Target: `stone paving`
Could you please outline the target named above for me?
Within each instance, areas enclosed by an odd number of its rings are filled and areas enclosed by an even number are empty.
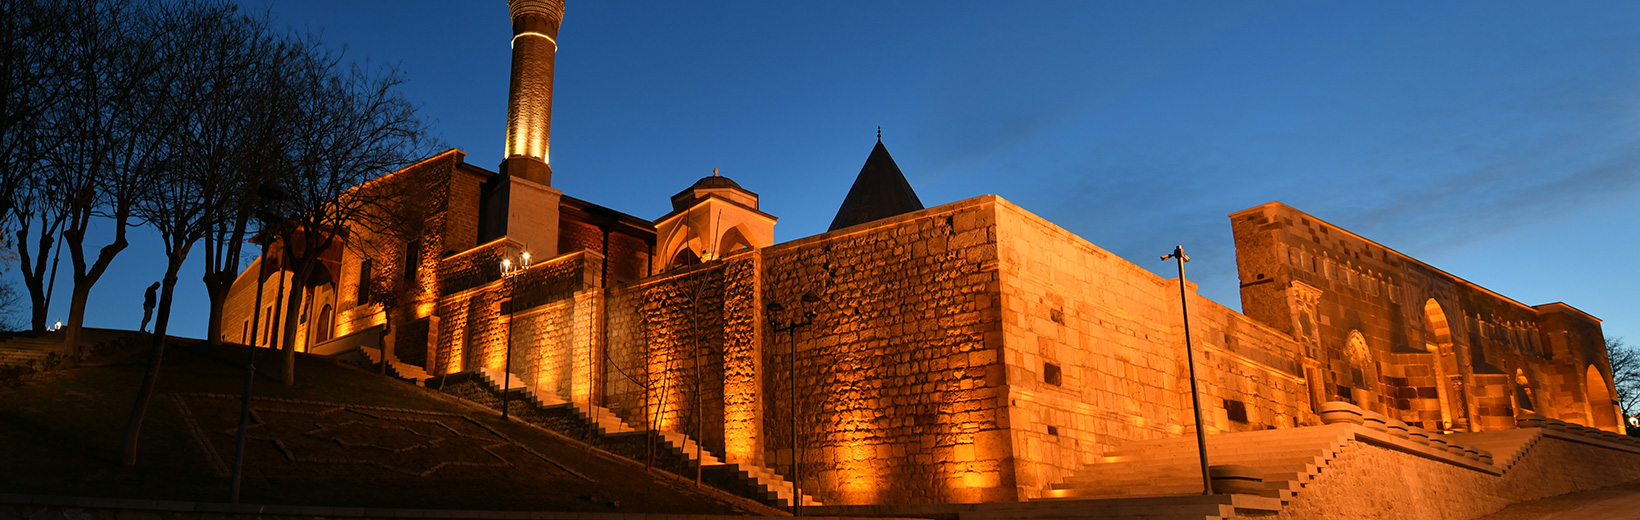
[[[461,415],[324,402],[258,398],[252,400],[252,416],[247,435],[246,474],[275,477],[321,474],[332,476],[404,476],[428,478],[474,478],[495,477],[555,480],[580,480],[586,477],[480,423]],[[173,400],[185,417],[208,462],[220,475],[227,475],[234,451],[240,405],[238,396],[215,394],[173,394]]]
[[[1515,504],[1491,515],[1485,516],[1476,520],[1628,520],[1640,518],[1640,479],[1628,483],[1604,488],[1573,493]]]

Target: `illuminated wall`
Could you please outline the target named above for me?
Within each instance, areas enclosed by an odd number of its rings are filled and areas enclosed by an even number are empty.
[[[982,502],[1029,499],[1124,442],[1191,435],[1192,424],[1178,282],[1122,259],[998,197],[983,196],[712,260],[607,287],[603,231],[564,235],[586,243],[572,253],[541,260],[511,279],[501,278],[500,260],[520,258],[524,245],[508,237],[477,245],[477,204],[440,206],[428,221],[440,236],[426,238],[424,272],[412,280],[426,297],[404,307],[398,342],[430,342],[424,357],[434,375],[504,365],[510,344],[513,371],[547,401],[573,400],[606,406],[631,425],[687,433],[727,460],[765,465],[786,476],[799,472],[804,490],[827,504]],[[1248,317],[1187,291],[1206,426],[1211,433],[1315,425],[1314,403],[1333,397],[1343,373],[1366,380],[1371,401],[1391,409],[1440,401],[1419,397],[1414,369],[1430,354],[1385,349],[1383,337],[1418,338],[1429,350],[1453,352],[1452,371],[1476,390],[1455,400],[1454,408],[1494,417],[1528,399],[1561,418],[1599,419],[1609,415],[1609,365],[1591,344],[1600,337],[1598,321],[1562,304],[1507,310],[1509,319],[1534,318],[1540,340],[1476,316],[1474,299],[1450,298],[1444,317],[1429,318],[1431,308],[1355,311],[1372,319],[1350,326],[1346,314],[1273,315],[1269,309],[1324,305],[1331,293],[1366,295],[1383,274],[1378,294],[1402,294],[1395,272],[1357,277],[1355,294],[1330,285],[1293,284],[1272,297],[1251,284]],[[338,290],[339,332],[383,319],[379,306],[353,301],[360,257],[346,258]],[[458,158],[439,178],[449,193],[478,192],[484,172],[464,173]],[[812,310],[814,322],[792,333],[773,331],[769,318],[797,319]],[[1428,332],[1417,336],[1384,332],[1396,320],[1416,320]],[[1328,334],[1348,329],[1357,340],[1329,350]],[[1537,358],[1508,355],[1509,345],[1541,345]],[[1250,242],[1243,259],[1278,258]],[[1506,375],[1475,371],[1479,359],[1499,369],[1521,369]],[[648,255],[615,260],[637,266]],[[403,270],[384,258],[380,271]],[[770,317],[771,302],[786,309]]]
[[[546,380],[544,374],[571,374],[577,348],[583,351],[595,348],[596,309],[598,303],[591,295],[578,302],[576,293],[601,286],[602,256],[585,250],[537,262],[509,279],[502,279],[500,263],[504,259],[518,261],[524,246],[504,237],[442,260],[439,271],[440,284],[437,308],[437,343],[430,355],[429,373],[440,374],[458,372],[482,366],[494,369],[504,368],[509,344],[513,351],[514,372],[524,374],[531,384],[555,389],[573,387],[575,383]],[[590,392],[591,380],[580,384],[584,392]],[[540,349],[559,349],[565,352],[541,353]],[[567,391],[560,397],[567,399],[577,394]],[[515,341],[508,342],[509,329]]]
[[[1608,396],[1611,380],[1598,319],[1564,304],[1526,305],[1288,206],[1275,202],[1231,214],[1246,315],[1299,339],[1316,380],[1312,388],[1321,400],[1345,399],[1430,430],[1478,431],[1514,428],[1513,416],[1526,410],[1619,433],[1624,429]],[[1351,355],[1349,337],[1362,337],[1368,356]],[[1586,377],[1591,366],[1601,375],[1593,379]]]
[[[1000,200],[985,223],[996,222],[1001,280],[1000,312],[1008,382],[1009,417],[1020,496],[1033,497],[1109,449],[1130,441],[1193,435],[1194,430],[1178,283],[1118,257],[1019,207]],[[1306,397],[1296,344],[1287,336],[1195,294],[1194,284],[1189,286],[1192,337],[1201,387],[1204,417],[1209,433],[1289,427],[1316,422]],[[1171,271],[1171,264],[1161,264],[1163,272]]]
[[[816,313],[813,324],[797,331],[795,359],[791,335],[765,332],[763,340],[764,427],[767,457],[777,472],[791,474],[792,373],[796,377],[803,488],[828,504],[998,501],[1015,499],[1002,364],[994,226],[985,223],[997,198],[980,197],[762,249],[762,299],[797,311],[804,293],[812,293],[822,301],[807,307]]]
[[[724,290],[727,267],[747,260],[737,259],[732,262],[714,263],[650,278],[610,289],[608,300],[608,349],[610,366],[605,369],[607,405],[631,425],[653,424],[659,429],[698,435],[706,449],[725,455],[725,389],[724,360],[726,347],[747,343],[745,332],[727,327],[725,298],[746,298],[747,294],[727,295]],[[734,457],[745,461],[754,457],[743,439],[737,441]],[[737,404],[744,407],[744,396],[735,393]]]

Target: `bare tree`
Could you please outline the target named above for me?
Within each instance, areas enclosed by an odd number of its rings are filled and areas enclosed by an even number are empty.
[[[384,176],[409,165],[424,156],[429,146],[424,122],[416,116],[416,108],[398,92],[403,79],[395,70],[342,65],[339,56],[314,43],[293,72],[294,86],[303,94],[298,118],[290,135],[292,151],[286,182],[288,196],[280,211],[287,220],[278,238],[284,243],[282,264],[290,267],[297,292],[308,285],[326,251],[351,230],[390,234],[408,224],[404,218],[421,204],[421,180],[405,176]],[[302,297],[289,298],[282,320],[283,382],[294,385],[295,343]]]
[[[168,140],[181,121],[177,114],[176,89],[171,87],[179,70],[166,64],[172,57],[162,48],[174,27],[165,25],[160,4],[120,0],[88,0],[82,5],[65,11],[62,16],[70,28],[61,40],[65,97],[46,113],[48,129],[64,139],[45,153],[46,173],[54,182],[49,196],[67,212],[62,235],[71,260],[73,285],[64,347],[71,350],[77,346],[91,289],[128,244],[127,231],[135,222],[133,211],[145,185],[166,159]],[[93,219],[109,222],[114,237],[89,257],[86,240]]]
[[[277,185],[289,162],[291,145],[285,136],[296,120],[299,94],[287,79],[287,74],[307,49],[305,45],[289,38],[274,38],[262,33],[248,44],[260,58],[242,73],[244,82],[239,86],[240,96],[218,99],[218,113],[232,118],[213,131],[194,134],[204,154],[213,161],[214,194],[221,202],[208,205],[207,229],[203,237],[205,260],[203,279],[210,304],[207,339],[213,345],[221,342],[223,311],[227,295],[239,274],[251,222],[264,203],[260,200],[261,187]],[[257,31],[267,31],[261,21],[249,21]]]
[[[55,252],[62,225],[67,216],[60,202],[49,197],[53,188],[51,180],[41,174],[42,154],[63,136],[47,131],[48,113],[61,99],[66,90],[62,79],[66,70],[60,43],[69,30],[63,10],[83,7],[86,1],[0,0],[0,94],[5,97],[0,112],[0,229],[8,233],[16,229],[15,248],[20,257],[25,287],[33,304],[29,323],[35,332],[45,330],[51,290],[47,274],[55,272]]]
[[[1621,338],[1606,337],[1605,341],[1607,349],[1615,387],[1620,407],[1625,417],[1634,417],[1640,414],[1640,346],[1627,345]]]
[[[174,115],[181,123],[170,127],[161,141],[162,159],[134,203],[134,214],[144,223],[160,232],[167,259],[147,369],[128,423],[123,440],[123,463],[134,466],[141,426],[160,371],[177,275],[193,246],[213,229],[214,221],[232,213],[240,205],[243,180],[236,174],[240,158],[257,146],[242,130],[256,126],[250,106],[262,97],[258,91],[270,88],[268,62],[274,44],[261,23],[237,16],[230,5],[218,3],[177,2],[155,12],[165,30],[158,50],[168,56],[166,82],[154,87],[172,89],[168,98],[174,101]]]

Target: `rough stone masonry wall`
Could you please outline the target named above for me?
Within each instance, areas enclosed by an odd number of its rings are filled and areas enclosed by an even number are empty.
[[[726,329],[726,299],[751,297],[745,293],[729,295],[724,292],[725,278],[734,262],[724,261],[694,267],[608,290],[608,361],[603,369],[605,405],[628,423],[640,429],[651,423],[661,430],[681,432],[697,438],[706,450],[724,455],[724,357],[730,338],[745,342]],[[746,276],[745,269],[736,269],[740,276]],[[700,370],[696,370],[697,353]]]
[[[597,302],[590,296],[577,297],[578,292],[599,286],[599,266],[602,259],[594,253],[583,251],[540,262],[509,280],[501,279],[499,265],[501,258],[515,258],[523,246],[506,239],[499,239],[447,259],[439,265],[440,296],[436,313],[440,317],[435,351],[430,357],[430,372],[436,374],[459,372],[481,366],[500,370],[505,364],[507,348],[511,344],[514,360],[521,360],[513,371],[535,377],[522,367],[555,361],[543,361],[537,349],[571,348],[576,344],[591,349],[590,339],[579,339],[592,332],[569,332],[553,327],[568,326],[590,329],[596,325],[594,312]],[[508,319],[513,320],[514,341],[508,342]],[[549,371],[544,364],[539,370]]]
[[[452,185],[467,180],[455,173],[461,168],[464,153],[453,149],[373,181],[405,184],[417,192],[419,221],[414,237],[389,235],[374,232],[366,226],[352,226],[342,256],[336,294],[336,336],[344,335],[385,322],[383,311],[390,309],[398,343],[393,349],[400,359],[419,366],[426,363],[426,351],[429,347],[427,318],[438,297],[438,270],[444,252],[463,243],[459,236],[451,232],[448,224],[452,219],[459,221],[459,211],[463,205]],[[403,301],[384,306],[384,295],[377,293],[369,303],[359,304],[361,265],[366,258],[372,261],[372,280],[406,296]],[[404,263],[410,259],[407,244],[411,240],[419,240],[418,261],[412,280]]]
[[[1020,496],[1035,497],[1108,449],[1129,441],[1181,436],[1188,433],[1193,422],[1177,280],[1166,280],[1004,200],[996,204],[1001,278],[1001,320],[1008,374],[1009,425],[1011,429]],[[1191,329],[1208,432],[1288,427],[1315,422],[1306,397],[1297,344],[1289,337],[1197,295],[1190,288]]]
[[[601,333],[603,291],[595,288],[581,291],[570,297],[558,299],[520,311],[512,317],[513,371],[543,400],[586,402],[596,391],[596,384],[589,374],[596,374],[603,340]]]
[[[1548,437],[1531,447],[1527,453],[1500,477],[1352,440],[1315,481],[1305,486],[1275,519],[1328,519],[1397,520],[1402,519],[1465,520],[1491,513],[1513,503],[1603,487],[1640,478],[1640,455]]]
[[[826,504],[945,503],[1016,500],[1008,435],[997,296],[995,198],[987,195],[761,249],[761,301],[781,303],[788,311],[780,319],[789,320],[803,308],[802,295],[811,292],[822,300],[807,307],[817,313],[812,324],[796,331],[796,366],[802,489]],[[783,475],[791,475],[793,336],[766,332],[762,339],[763,430],[769,464]]]

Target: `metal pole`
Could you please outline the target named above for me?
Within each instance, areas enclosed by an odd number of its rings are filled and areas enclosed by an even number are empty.
[[[246,436],[250,414],[250,399],[255,372],[256,336],[260,319],[263,288],[262,272],[265,270],[266,244],[259,253],[255,307],[253,311],[250,343],[247,347],[247,362],[242,394],[242,404],[238,427],[231,482],[230,503],[236,504],[240,502],[244,454],[246,442]]]
[[[1197,380],[1193,358],[1188,316],[1188,305],[1184,264],[1190,260],[1179,245],[1172,254],[1163,256],[1162,260],[1176,259],[1178,265],[1182,312],[1187,359],[1190,379],[1192,406],[1193,404],[1198,449],[1205,496],[1213,493],[1205,438],[1205,434]]]
[[[502,416],[504,420],[509,418],[510,368],[513,304],[514,293],[513,278],[510,273],[503,271],[504,283],[507,289],[507,336],[505,342],[503,381],[503,390],[501,398],[502,404]]]
[[[792,469],[793,501],[793,516],[802,516],[802,509],[800,485],[800,469],[801,460],[799,448],[799,432],[798,428],[799,408],[799,402],[797,394],[797,365],[798,361],[796,336],[796,329],[802,325],[793,322],[788,331],[791,339],[790,345],[791,359],[789,365],[789,386],[791,406],[791,425],[792,433],[791,444],[793,465]]]
[[[695,404],[693,412],[695,421],[696,460],[695,487],[700,487],[703,470],[702,458],[703,442],[703,415],[702,411],[703,401],[701,394],[701,347],[698,336],[700,332],[696,326],[694,341],[694,382]],[[697,285],[697,300],[699,295]]]

